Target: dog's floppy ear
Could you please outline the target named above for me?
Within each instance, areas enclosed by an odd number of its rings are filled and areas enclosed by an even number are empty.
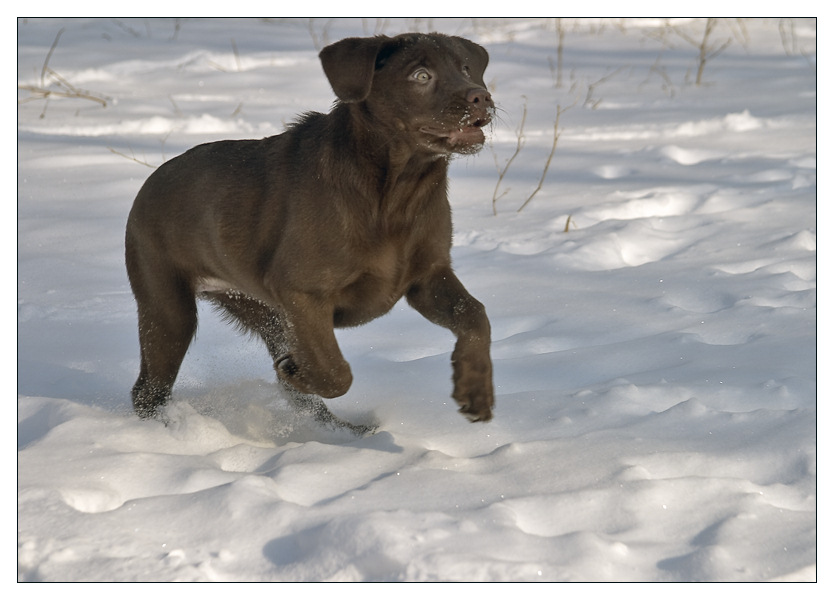
[[[358,102],[364,100],[370,92],[375,68],[377,55],[383,43],[389,40],[385,35],[367,38],[347,38],[326,47],[321,51],[319,55],[325,74],[329,81],[332,88],[339,99],[344,102]]]
[[[486,49],[479,45],[465,38],[454,36],[452,37],[464,47],[467,52],[472,58],[474,62],[472,66],[473,71],[477,71],[482,76],[489,62],[489,55]]]

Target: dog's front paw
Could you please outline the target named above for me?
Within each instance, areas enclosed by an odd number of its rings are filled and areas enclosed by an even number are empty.
[[[457,395],[453,396],[460,406],[459,412],[463,414],[471,422],[489,422],[492,418],[492,408],[494,404],[493,394],[489,393],[481,393],[477,394],[468,394],[463,397]]]
[[[472,422],[486,422],[491,420],[494,403],[494,396],[491,364],[488,359],[484,361],[464,361],[460,360],[454,361],[454,390],[452,396],[460,407],[459,411]]]

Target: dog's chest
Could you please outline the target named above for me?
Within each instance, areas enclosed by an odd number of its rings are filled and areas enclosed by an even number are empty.
[[[405,249],[394,244],[383,244],[366,253],[363,261],[354,268],[352,276],[337,293],[335,317],[336,326],[355,326],[371,320],[389,311],[406,292],[412,282],[421,272],[423,262],[419,254]]]

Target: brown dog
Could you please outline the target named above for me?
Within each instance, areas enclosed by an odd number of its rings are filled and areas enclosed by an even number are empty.
[[[152,416],[167,400],[197,325],[196,297],[205,297],[223,310],[240,326],[264,339],[279,378],[294,394],[294,402],[324,421],[337,422],[317,396],[332,398],[345,394],[352,383],[352,373],[337,344],[333,328],[358,326],[388,312],[402,296],[427,319],[451,330],[458,338],[452,357],[455,400],[470,421],[489,421],[493,404],[490,326],[483,306],[468,293],[452,271],[450,255],[452,227],[447,191],[447,167],[452,153],[476,153],[485,141],[481,128],[491,121],[494,105],[482,79],[489,57],[483,48],[465,39],[437,34],[406,34],[394,37],[348,38],[326,47],[319,55],[326,75],[339,100],[329,114],[309,113],[282,134],[260,140],[222,141],[200,145],[158,167],[138,192],[126,226],[126,267],[138,306],[141,370],[132,392],[134,409],[142,417]]]

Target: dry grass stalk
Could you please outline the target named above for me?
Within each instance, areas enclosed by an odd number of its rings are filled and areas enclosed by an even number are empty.
[[[719,23],[719,19],[715,18],[707,18],[704,33],[700,42],[694,39],[687,34],[680,30],[676,29],[677,33],[688,42],[699,49],[698,66],[695,85],[700,86],[702,82],[703,73],[707,62],[719,54],[730,45],[733,40],[729,38],[719,46],[714,45],[710,46],[709,41],[710,36]]]
[[[540,179],[536,188],[525,201],[517,210],[517,212],[521,212],[539,191],[541,190],[555,152],[560,134],[559,124],[561,115],[575,105],[575,103],[570,106],[563,109],[561,105],[557,105],[557,115],[554,124],[554,129],[552,146]]]
[[[20,104],[32,101],[41,100],[47,101],[53,97],[74,98],[88,100],[98,103],[105,107],[110,99],[105,96],[77,88],[49,67],[49,62],[61,36],[66,29],[62,28],[58,32],[48,52],[41,70],[40,85],[20,85],[18,89],[30,92],[31,96],[20,100]],[[57,84],[58,89],[48,89],[47,79],[52,79],[51,83]],[[45,117],[46,106],[45,106],[40,118]]]
[[[123,157],[133,161],[139,164],[152,168],[156,168],[155,166],[150,164],[145,161],[138,159],[134,156],[130,156],[122,152],[118,151],[111,147],[108,147],[108,150],[115,154]]]
[[[497,203],[498,199],[507,193],[507,189],[500,195],[497,195],[503,179],[508,171],[511,164],[518,155],[523,147],[524,141],[523,131],[527,114],[527,100],[525,96],[521,121],[517,133],[517,143],[516,148],[512,156],[506,161],[504,168],[500,170],[499,177],[494,190],[492,202],[493,214],[497,216]]]

